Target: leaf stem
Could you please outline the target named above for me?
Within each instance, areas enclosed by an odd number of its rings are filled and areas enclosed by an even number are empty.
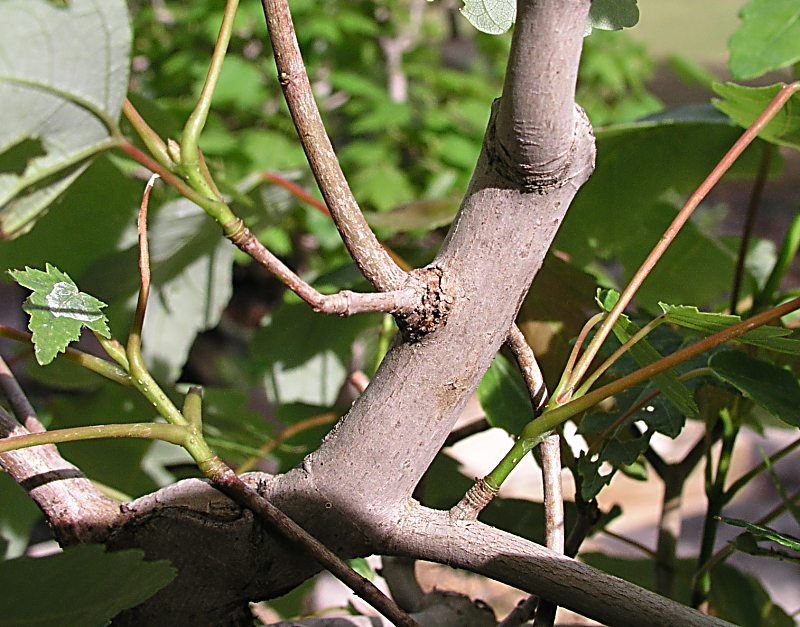
[[[137,438],[155,440],[161,440],[184,447],[189,433],[185,427],[176,425],[159,423],[127,423],[122,424],[97,425],[76,427],[17,436],[0,439],[0,453],[41,445],[109,438]]]
[[[798,438],[770,456],[770,457],[753,468],[731,484],[725,492],[724,497],[724,502],[727,503],[744,487],[750,483],[755,477],[769,468],[773,464],[800,447],[800,438]]]
[[[126,118],[155,159],[164,167],[172,171],[176,165],[171,158],[167,149],[167,145],[163,140],[156,132],[142,117],[127,97],[123,104],[122,111]]]
[[[182,132],[180,152],[181,160],[181,166],[186,169],[187,176],[192,171],[198,171],[198,158],[199,138],[207,119],[210,110],[212,97],[218,81],[231,37],[234,20],[239,0],[227,0],[222,21],[204,85],[194,110],[190,115]]]
[[[709,175],[689,198],[646,259],[630,281],[582,356],[570,378],[569,388],[577,387],[620,315],[630,302],[640,286],[699,204],[744,151],[779,111],[788,100],[800,87],[800,81],[783,86],[766,108],[723,157]]]
[[[67,347],[64,353],[64,358],[108,379],[125,386],[130,386],[131,382],[127,372],[118,366],[103,359],[71,347]],[[22,331],[0,324],[0,337],[2,337],[27,344],[31,342],[31,333]]]
[[[525,454],[540,442],[550,431],[570,418],[592,407],[607,398],[650,379],[654,376],[709,350],[779,318],[800,308],[800,296],[780,305],[733,325],[623,377],[607,384],[582,396],[548,410],[525,426],[520,436],[503,459],[485,478],[486,483],[493,489],[497,490]]]

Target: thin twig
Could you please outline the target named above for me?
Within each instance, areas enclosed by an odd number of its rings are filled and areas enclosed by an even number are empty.
[[[31,433],[40,433],[45,431],[44,425],[39,421],[34,409],[22,388],[13,373],[4,359],[0,355],[0,385],[18,421]]]
[[[747,209],[745,222],[743,226],[742,233],[733,280],[730,303],[730,313],[736,315],[737,309],[749,246],[756,217],[769,173],[774,147],[772,143],[765,143],[763,149],[762,156],[759,167],[752,189]]]
[[[215,457],[200,464],[204,474],[232,499],[248,508],[261,520],[290,540],[306,549],[312,557],[349,587],[358,595],[398,626],[409,627],[419,627],[417,623],[398,607],[396,603],[383,594],[377,587],[352,569],[339,557],[247,484],[220,459]]]
[[[287,104],[312,171],[338,230],[348,251],[364,276],[380,291],[400,290],[406,283],[407,275],[391,258],[380,244],[368,225],[350,189],[339,164],[316,105],[297,41],[287,0],[261,0],[275,58],[279,79]]]
[[[709,175],[689,198],[641,266],[632,278],[582,356],[571,376],[567,389],[575,389],[586,373],[591,363],[619,317],[655,265],[699,204],[761,131],[800,87],[800,81],[782,86],[778,93],[764,110],[724,156]]]
[[[564,552],[564,512],[561,479],[561,466],[560,437],[558,433],[554,433],[543,440],[539,447],[541,461],[543,484],[543,499],[545,519],[545,543],[547,547],[559,553]],[[542,373],[531,348],[520,329],[514,323],[509,332],[506,342],[516,359],[529,392],[535,416],[540,414],[548,402],[548,394]],[[557,606],[541,599],[536,606],[535,627],[550,627],[554,622]]]

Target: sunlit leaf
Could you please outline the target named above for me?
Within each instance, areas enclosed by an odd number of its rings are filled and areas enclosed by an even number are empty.
[[[781,84],[762,87],[748,87],[730,83],[714,83],[713,90],[721,97],[713,101],[713,105],[743,127],[749,127],[765,109],[781,88]],[[800,96],[796,92],[759,134],[762,139],[777,144],[792,147],[796,149],[800,148]]]
[[[475,28],[487,34],[502,34],[510,29],[516,18],[516,0],[464,0],[464,7],[459,9]]]
[[[122,0],[74,0],[64,8],[42,0],[6,0],[0,4],[0,106],[3,116],[0,134],[0,237],[12,238],[28,231],[47,208],[86,168],[92,156],[109,147],[127,88],[131,35],[126,3]]]
[[[744,80],[756,78],[768,72],[796,63],[800,58],[800,7],[795,0],[752,0],[743,6],[740,12],[742,23],[729,40],[730,57],[729,67],[734,78]]]
[[[70,277],[48,263],[45,271],[27,268],[23,271],[13,270],[8,273],[22,286],[32,290],[32,294],[26,299],[23,307],[30,317],[29,328],[32,332],[36,358],[42,366],[51,362],[59,352],[63,352],[70,343],[79,339],[82,328],[86,327],[105,337],[110,337],[106,315],[101,311],[107,304],[87,294],[80,291]]]

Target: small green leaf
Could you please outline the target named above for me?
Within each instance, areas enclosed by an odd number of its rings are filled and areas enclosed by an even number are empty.
[[[636,0],[593,0],[590,10],[587,27],[587,35],[592,29],[605,30],[619,30],[635,26],[639,20],[639,11]]]
[[[516,0],[464,0],[464,6],[460,10],[475,28],[487,34],[502,34],[509,30],[514,23],[516,16]]]
[[[369,564],[365,558],[355,558],[347,561],[348,565],[357,573],[369,581],[374,581],[376,577],[376,572]]]
[[[729,67],[734,78],[744,80],[756,78],[768,72],[796,63],[800,58],[800,5],[794,0],[752,0],[742,8],[740,13],[742,24],[729,40],[730,57]]]
[[[697,331],[706,335],[711,335],[741,322],[741,317],[733,315],[701,312],[695,306],[676,306],[663,303],[658,303],[666,315],[666,321],[679,326]],[[800,340],[788,336],[792,334],[791,330],[782,327],[768,326],[763,326],[750,331],[735,340],[739,342],[790,354],[800,354]]]
[[[35,559],[26,557],[0,563],[0,587],[4,592],[0,597],[0,627],[63,627],[70,626],[93,627],[106,625],[108,621],[121,611],[138,605],[168,584],[176,576],[176,571],[167,561],[145,562],[143,551],[137,549],[108,553],[100,545],[85,545],[67,549],[62,553],[48,557]]]
[[[731,83],[715,83],[712,88],[721,98],[713,100],[713,105],[742,127],[749,127],[764,110],[781,88],[782,83],[763,87],[747,87]],[[796,149],[800,148],[800,97],[796,92],[769,123],[759,132],[759,137],[772,143],[792,147]]]
[[[796,378],[787,370],[778,367],[768,362],[752,358],[742,351],[726,350],[714,354],[709,360],[708,365],[719,378],[740,390],[758,404],[791,426],[800,426],[800,387]]]
[[[104,337],[110,337],[106,316],[100,310],[107,305],[101,301],[80,291],[70,277],[53,266],[46,264],[46,272],[26,267],[24,271],[12,270],[8,273],[22,286],[32,290],[32,294],[26,299],[23,308],[30,316],[29,328],[32,332],[36,358],[39,364],[45,365],[51,362],[59,352],[63,352],[70,342],[77,340],[83,327],[91,329]]]
[[[480,383],[476,392],[481,405],[485,413],[487,422],[494,427],[499,427],[514,435],[519,434],[527,423],[533,419],[533,412],[529,393],[520,373],[508,359],[498,353]]]

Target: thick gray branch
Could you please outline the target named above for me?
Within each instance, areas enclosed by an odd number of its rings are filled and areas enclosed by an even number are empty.
[[[574,97],[585,23],[590,5],[589,0],[517,0],[517,17],[504,87],[496,122],[497,146],[493,156],[498,168],[509,180],[521,183],[533,190],[561,184],[570,156],[570,140],[575,124],[576,107]]]
[[[119,505],[102,495],[80,470],[62,458],[53,444],[0,454],[0,465],[28,494],[42,511],[60,543],[64,545],[98,542],[106,538],[109,529],[119,518]],[[31,433],[0,407],[0,438],[24,435]]]
[[[421,559],[432,560],[477,573],[536,594],[556,604],[615,627],[639,627],[657,624],[661,627],[692,627],[729,625],[727,623],[650,592],[521,538],[475,521],[454,521],[446,513],[419,507],[410,508],[390,538],[386,551]]]

